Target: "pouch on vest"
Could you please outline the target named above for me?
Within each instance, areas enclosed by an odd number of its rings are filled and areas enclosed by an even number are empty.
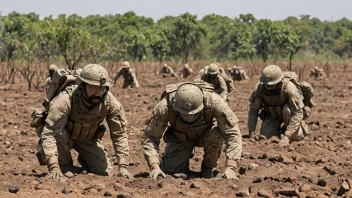
[[[44,109],[36,108],[32,113],[31,117],[32,119],[30,123],[30,126],[35,128],[39,126],[44,124],[47,114],[47,111]]]
[[[103,137],[106,131],[106,128],[104,124],[100,124],[97,131],[94,136],[93,139],[97,140],[97,139],[101,140]]]

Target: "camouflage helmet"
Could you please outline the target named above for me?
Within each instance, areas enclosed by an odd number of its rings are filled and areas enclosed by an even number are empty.
[[[188,64],[184,64],[185,69],[186,68],[189,68],[189,65]]]
[[[284,75],[280,67],[279,67],[275,65],[269,65],[264,68],[262,74],[260,78],[260,82],[265,85],[274,85],[280,82],[281,82],[284,77]]]
[[[110,85],[108,72],[107,71],[103,66],[96,64],[87,64],[82,70],[78,76],[78,78],[79,80],[91,85],[102,86],[108,86]],[[80,82],[76,83],[78,84],[82,83]]]
[[[319,69],[316,65],[314,68],[315,71],[318,71]]]
[[[217,64],[211,63],[213,64],[210,64],[208,71],[209,74],[218,74],[219,72],[219,66]]]
[[[54,64],[52,64],[50,65],[48,70],[51,71],[55,71],[59,68]]]
[[[235,65],[234,64],[233,69],[236,69],[238,67]]]
[[[167,67],[168,66],[165,62],[165,64],[163,64],[163,67]]]
[[[174,110],[179,112],[183,114],[195,114],[199,112],[204,109],[203,100],[204,96],[202,91],[201,88],[196,85],[191,83],[187,83],[180,86],[176,92],[175,96],[172,103],[172,106]]]
[[[122,67],[125,68],[130,68],[130,65],[128,61],[125,61],[122,63]]]

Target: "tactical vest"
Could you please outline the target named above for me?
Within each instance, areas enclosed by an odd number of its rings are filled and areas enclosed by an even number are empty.
[[[226,74],[225,70],[221,67],[219,67],[219,74],[217,74],[224,78],[228,91],[228,93],[233,92],[231,91],[235,90],[235,88],[233,84],[233,80]],[[209,66],[205,66],[204,71],[204,75],[203,80],[209,82],[209,76],[208,72]]]
[[[196,139],[202,135],[206,131],[211,129],[213,121],[213,115],[211,111],[212,107],[212,101],[213,85],[206,83],[192,83],[202,88],[204,95],[203,101],[204,109],[200,112],[201,114],[195,122],[191,124],[187,124],[178,117],[175,111],[172,107],[172,104],[174,100],[176,92],[179,86],[180,86],[186,83],[183,83],[168,85],[166,89],[166,96],[168,107],[168,120],[170,125],[168,130],[172,131],[180,141],[192,141]]]
[[[68,117],[68,122],[67,120],[66,128],[70,135],[70,138],[74,140],[85,140],[98,139],[101,134],[98,132],[101,132],[100,125],[106,117],[106,109],[110,104],[108,97],[104,101],[104,102],[99,104],[99,110],[94,114],[87,114],[81,113],[80,106],[80,101],[81,99],[79,89],[75,86],[69,86],[66,90],[70,96],[71,104],[71,111]]]

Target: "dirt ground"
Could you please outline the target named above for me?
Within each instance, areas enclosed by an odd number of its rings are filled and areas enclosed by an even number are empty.
[[[249,141],[247,126],[248,98],[260,76],[254,76],[248,81],[235,84],[237,90],[231,94],[229,105],[239,118],[239,124],[243,138],[243,157],[237,169],[238,181],[233,181],[219,178],[213,179],[203,179],[198,176],[202,158],[202,149],[197,147],[195,156],[191,160],[191,170],[195,172],[190,179],[173,178],[171,175],[164,179],[153,180],[147,177],[149,169],[143,156],[140,142],[145,127],[144,123],[168,83],[179,82],[183,79],[166,79],[156,78],[153,72],[139,74],[141,88],[123,90],[117,87],[122,85],[121,78],[111,91],[123,105],[127,116],[131,162],[129,169],[136,179],[117,178],[117,168],[115,164],[112,176],[107,177],[90,174],[78,174],[65,181],[49,180],[45,177],[47,173],[47,168],[39,165],[35,156],[38,139],[33,128],[29,127],[30,114],[34,108],[41,106],[41,101],[45,94],[43,90],[27,91],[26,82],[21,82],[14,85],[0,85],[0,197],[100,197],[104,196],[123,197],[181,197],[185,196],[204,197],[234,197],[248,191],[250,198],[267,193],[267,197],[293,196],[300,197],[335,197],[344,193],[343,196],[351,196],[352,172],[352,70],[343,73],[342,68],[331,71],[329,80],[315,81],[306,74],[302,77],[314,86],[316,106],[313,110],[312,115],[307,121],[311,134],[302,141],[293,143],[285,147],[280,146],[277,139]],[[103,140],[109,154],[115,161],[113,148],[108,133]],[[225,158],[223,152],[215,170],[220,171],[224,169]],[[15,194],[8,191],[16,188],[20,190]],[[161,143],[161,154],[165,144]],[[77,155],[73,150],[75,159]]]

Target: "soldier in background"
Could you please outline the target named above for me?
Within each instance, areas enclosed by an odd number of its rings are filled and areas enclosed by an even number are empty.
[[[139,86],[138,80],[137,80],[135,72],[130,66],[130,63],[126,61],[122,63],[122,67],[119,70],[114,78],[113,82],[115,87],[116,82],[120,76],[123,76],[124,80],[122,87],[124,89],[129,87],[134,88],[138,88]]]
[[[314,77],[315,80],[321,80],[326,78],[326,75],[323,69],[319,69],[316,65],[312,70],[311,68],[310,77]]]
[[[245,74],[245,73],[244,69],[241,67],[234,65],[232,71],[232,79],[235,81],[241,81],[245,80],[250,78]]]
[[[225,140],[225,149],[226,157],[225,170],[223,176],[228,179],[237,179],[235,172],[239,159],[240,161],[242,147],[240,130],[239,130],[237,117],[224,100],[217,94],[213,93],[213,87],[206,83],[180,83],[176,84],[168,85],[164,94],[165,96],[155,107],[150,118],[146,121],[147,126],[143,136],[142,143],[144,154],[150,168],[150,177],[156,179],[158,176],[165,177],[164,173],[171,174],[188,174],[189,168],[189,159],[193,157],[193,153],[194,147],[204,147],[204,156],[201,167],[201,176],[204,178],[214,178],[213,170],[216,166],[222,150],[223,140]],[[160,163],[159,156],[159,151],[160,139],[163,137],[166,144],[165,152]]]
[[[49,87],[52,80],[53,76],[55,72],[58,68],[56,65],[52,64],[49,66],[48,73],[48,77],[46,78],[45,89],[47,90]]]
[[[161,69],[159,73],[159,76],[160,74],[163,78],[171,76],[177,78],[179,77],[174,71],[171,67],[166,64],[164,64]]]
[[[259,134],[269,138],[273,136],[278,136],[282,138],[281,141],[283,145],[289,144],[289,141],[298,141],[303,139],[308,133],[308,128],[304,120],[304,116],[303,107],[304,109],[303,95],[293,82],[284,78],[284,74],[278,65],[270,65],[265,67],[262,73],[260,80],[255,87],[249,99],[250,103],[250,108],[248,114],[248,129],[250,134],[250,138],[254,138],[258,117],[260,117],[263,121]]]
[[[182,70],[180,72],[180,76],[184,78],[187,78],[191,75],[193,75],[193,69],[189,67],[189,66],[188,64],[184,64],[184,66]]]

